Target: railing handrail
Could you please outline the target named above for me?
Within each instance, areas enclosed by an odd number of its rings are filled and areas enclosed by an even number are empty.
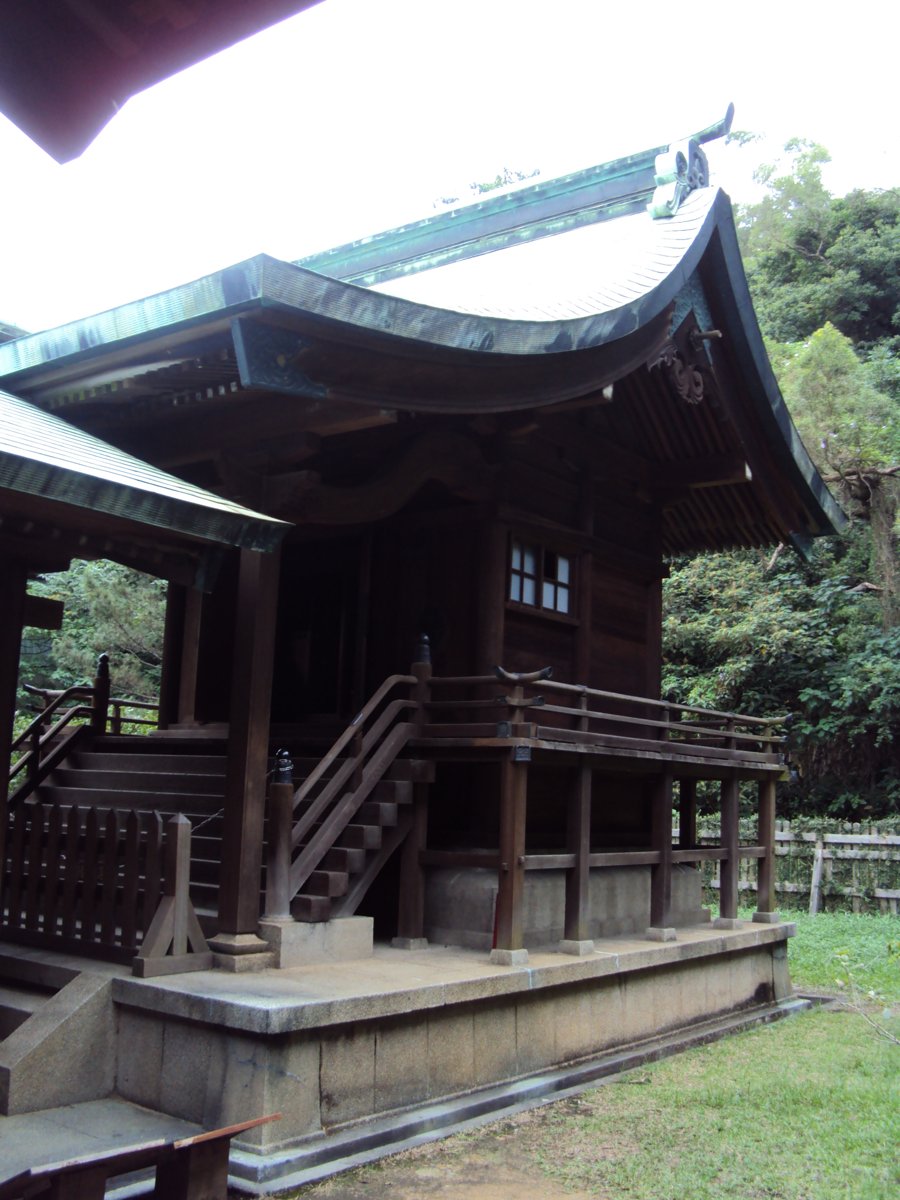
[[[788,719],[787,715],[760,717],[699,707],[676,702],[597,689],[583,684],[571,684],[545,679],[520,685],[530,689],[616,701],[664,710],[669,713],[678,712],[745,725],[757,725],[769,728],[784,724]],[[497,686],[502,683],[495,675],[473,676],[432,676],[431,683],[433,688],[452,686]],[[467,705],[467,700],[443,702],[432,700],[428,706],[434,708]],[[504,696],[497,696],[498,704],[502,705]],[[578,715],[585,716],[583,710],[578,710]]]
[[[296,792],[294,804],[295,808],[308,798],[309,793],[325,772],[357,735],[360,729],[392,689],[400,684],[413,685],[417,682],[415,676],[397,674],[388,677],[352,720]]]
[[[70,699],[77,695],[81,697],[93,695],[93,689],[85,685],[75,685],[55,694],[55,698],[43,708],[17,737],[13,739],[11,746],[11,752],[18,750],[24,742],[33,736],[35,731],[45,724],[48,718]],[[77,706],[77,710],[82,713],[88,713],[92,710],[86,706]],[[36,689],[25,683],[24,688],[29,691],[40,693],[43,689]]]

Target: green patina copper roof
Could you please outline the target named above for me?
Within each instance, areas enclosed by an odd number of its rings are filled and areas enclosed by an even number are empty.
[[[298,265],[344,281],[369,286],[591,225],[645,211],[661,181],[657,173],[660,159],[675,147],[660,146],[549,180],[497,193],[489,198],[298,259]],[[724,118],[684,140],[700,145],[728,134],[733,117],[733,104],[729,106]]]
[[[274,549],[290,526],[184,482],[129,455],[17,397],[0,390],[0,488],[144,524],[160,530],[218,544],[265,551]]]

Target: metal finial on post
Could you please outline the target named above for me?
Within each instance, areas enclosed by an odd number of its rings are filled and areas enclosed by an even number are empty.
[[[431,647],[429,635],[423,631],[419,636],[414,653],[414,663],[431,663]]]
[[[273,783],[286,784],[293,785],[293,764],[291,759],[290,752],[286,749],[281,749],[276,751],[274,768],[272,778]]]
[[[282,749],[276,752],[269,793],[269,829],[266,872],[265,920],[287,921],[291,920],[290,903],[290,875],[294,794],[293,777],[293,764],[288,750]]]

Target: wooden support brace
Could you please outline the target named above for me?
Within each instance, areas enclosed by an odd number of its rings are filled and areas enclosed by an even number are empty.
[[[739,784],[737,779],[730,779],[722,781],[721,794],[721,837],[726,856],[721,862],[720,875],[720,920],[731,922],[737,919],[739,871]]]
[[[166,865],[164,894],[132,967],[134,976],[145,977],[207,969],[212,967],[213,960],[189,896],[191,825],[185,816],[178,814],[170,819],[166,828],[165,860]]]
[[[651,802],[651,832],[652,848],[659,856],[658,862],[652,867],[651,884],[650,929],[654,938],[674,940],[674,931],[671,926],[672,888],[672,777],[670,772],[665,772],[654,781]]]
[[[590,897],[590,865],[591,795],[592,773],[589,767],[583,766],[577,771],[569,797],[567,824],[567,851],[574,856],[574,865],[566,872],[565,915],[564,935],[567,942],[582,942],[589,939]]]
[[[758,842],[764,849],[764,856],[758,860],[757,913],[774,914],[776,909],[775,884],[775,798],[776,788],[774,780],[764,780],[759,783]]]
[[[523,950],[523,906],[525,871],[525,846],[527,779],[528,763],[515,761],[510,757],[503,760],[501,767],[500,829],[500,855],[496,923],[496,950],[514,952]]]

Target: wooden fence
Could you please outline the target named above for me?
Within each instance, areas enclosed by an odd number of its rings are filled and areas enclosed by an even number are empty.
[[[0,889],[1,934],[6,939],[121,962],[131,962],[150,926],[163,893],[163,818],[156,812],[106,810],[36,803],[19,805],[10,815],[6,862]]]
[[[794,830],[786,820],[776,823],[776,891],[784,908],[807,908],[812,912],[827,910],[900,913],[900,834],[881,831],[875,826],[848,823],[838,830],[822,831]],[[755,900],[757,863],[752,859],[742,859],[739,880],[741,903],[752,905]],[[708,900],[714,899],[719,889],[719,862],[703,863],[704,883]],[[705,825],[699,832],[700,845],[718,844],[719,830]],[[754,840],[755,834],[749,827],[742,834],[742,840]]]

